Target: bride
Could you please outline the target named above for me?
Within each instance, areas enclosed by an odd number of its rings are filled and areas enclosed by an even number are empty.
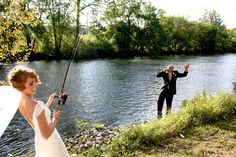
[[[56,95],[55,93],[50,96],[46,104],[41,101],[34,100],[34,96],[36,92],[38,85],[41,83],[38,75],[33,71],[35,70],[25,67],[21,67],[19,66],[14,68],[9,72],[8,76],[8,80],[12,87],[20,91],[21,95],[19,107],[19,111],[32,127],[35,133],[35,150],[36,152],[35,157],[69,157],[69,153],[68,153],[64,144],[59,134],[56,129],[56,126],[61,117],[61,111],[54,111],[53,117],[51,119],[51,113],[49,109],[54,100]]]

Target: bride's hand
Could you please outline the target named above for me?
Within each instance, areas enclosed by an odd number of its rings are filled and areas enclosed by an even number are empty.
[[[54,110],[53,119],[56,119],[54,120],[59,121],[61,117],[61,112],[58,110]]]
[[[46,104],[47,107],[49,108],[52,104],[56,97],[56,93],[55,93],[51,94],[51,95],[48,100]]]

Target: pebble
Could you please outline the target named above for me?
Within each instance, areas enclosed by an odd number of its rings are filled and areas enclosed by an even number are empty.
[[[104,127],[105,128],[97,130],[92,128],[84,131],[79,132],[72,137],[68,138],[65,138],[64,141],[68,149],[75,153],[81,152],[92,147],[94,147],[102,151],[105,151],[104,146],[110,143],[112,139],[118,137],[120,133],[120,131],[118,127]]]

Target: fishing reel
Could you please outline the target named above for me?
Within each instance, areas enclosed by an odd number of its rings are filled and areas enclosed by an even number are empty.
[[[58,105],[62,105],[60,104],[65,105],[65,103],[67,99],[68,95],[63,93],[64,94],[62,94],[58,97],[59,96],[55,96],[55,98],[58,98]]]

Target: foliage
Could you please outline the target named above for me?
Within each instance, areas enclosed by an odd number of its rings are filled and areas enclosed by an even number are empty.
[[[78,119],[77,118],[76,124],[78,131],[84,131],[88,129],[88,127],[89,127],[87,122],[82,121]]]
[[[94,129],[97,130],[103,130],[105,127],[105,125],[100,123],[95,123],[93,126]]]
[[[75,42],[76,36],[75,32],[71,32],[72,26],[70,23],[73,23],[73,19],[70,17],[71,11],[70,7],[70,3],[66,1],[58,1],[50,0],[44,2],[43,5],[47,19],[49,21],[48,25],[48,29],[51,33],[54,48],[55,58],[58,59],[69,56],[68,52],[68,47],[71,48],[72,46],[67,44],[70,43]],[[62,52],[62,46],[65,50],[63,54]],[[65,38],[67,42],[63,42]]]
[[[190,34],[192,33],[194,29],[190,29],[193,24],[189,23],[186,18],[182,17],[176,17],[172,16],[170,17],[162,16],[160,20],[165,32],[165,34],[167,37],[167,39],[165,45],[165,49],[167,52],[180,53],[184,51],[188,51],[189,48],[191,44],[190,45],[192,35]]]
[[[81,36],[81,40],[79,44],[80,46],[80,48],[76,56],[76,58],[84,58],[82,59],[89,58],[97,58],[98,56],[96,46],[96,41],[94,36],[90,34],[86,34]]]
[[[101,154],[102,152],[96,148],[92,147],[82,153],[76,156],[79,157],[101,157]]]
[[[209,95],[203,93],[203,95],[196,96],[191,100],[187,101],[183,106],[180,112],[173,114],[167,116],[159,120],[154,120],[144,124],[137,125],[127,129],[120,137],[112,142],[111,147],[113,151],[108,153],[110,157],[111,156],[115,156],[124,155],[135,150],[140,149],[145,149],[145,147],[158,145],[165,142],[168,138],[177,136],[182,133],[195,126],[213,123],[221,119],[229,119],[236,111],[236,100],[235,96],[230,94],[224,93],[219,93],[215,96]]]
[[[2,62],[23,61],[27,60],[29,56],[31,51],[33,51],[32,43],[27,43],[27,38],[25,38],[25,34],[29,33],[29,32],[30,27],[34,27],[37,24],[36,15],[33,11],[29,10],[26,9],[25,4],[27,3],[26,1],[18,0],[13,1],[7,0],[5,0],[2,6],[1,5],[0,20],[0,24],[1,22],[0,29],[0,61]]]
[[[209,11],[205,11],[204,15],[200,18],[201,23],[203,27],[202,28],[201,30],[203,30],[202,33],[202,38],[199,40],[201,40],[202,50],[205,51],[212,53],[216,52],[214,51],[221,52],[225,51],[225,45],[227,45],[229,35],[227,31],[226,27],[223,23],[222,19],[221,19],[219,14],[217,14],[217,12],[213,10],[214,11],[207,12]]]
[[[156,58],[161,55],[180,54],[195,54],[199,53],[204,54],[209,54],[231,52],[236,52],[236,40],[235,29],[228,30],[220,16],[216,11],[205,11],[199,21],[190,21],[185,17],[167,16],[164,10],[159,10],[150,3],[143,0],[112,0],[104,1],[98,0],[89,2],[78,0],[72,2],[68,1],[61,1],[49,0],[45,1],[29,0],[4,0],[0,5],[0,62],[6,62],[42,59],[68,59],[75,44],[77,36],[81,35],[81,42],[77,53],[75,57],[78,59],[97,58],[128,58],[138,56],[148,56]],[[85,26],[79,23],[81,15],[85,13],[86,8],[90,7],[91,13],[88,17],[90,22]]]

